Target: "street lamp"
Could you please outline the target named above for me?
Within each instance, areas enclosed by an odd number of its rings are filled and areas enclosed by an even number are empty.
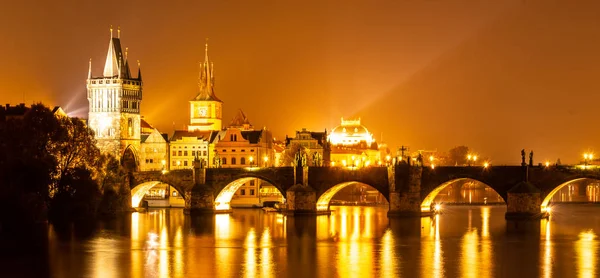
[[[252,167],[254,159],[253,156],[250,156],[249,159],[250,163],[250,167]]]
[[[472,165],[471,164],[472,155],[470,154],[467,155],[468,166]]]
[[[264,162],[264,167],[267,167],[268,158],[269,157],[265,155],[263,158]]]

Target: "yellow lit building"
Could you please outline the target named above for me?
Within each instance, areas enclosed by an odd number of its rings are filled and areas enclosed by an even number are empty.
[[[312,162],[309,166],[321,166],[325,165],[325,162],[328,162],[330,158],[327,146],[327,132],[316,132],[308,131],[305,127],[300,131],[296,131],[295,137],[291,138],[286,136],[285,146],[288,152],[294,145],[298,145],[304,149]],[[283,166],[291,166],[289,165],[280,165]]]
[[[208,54],[208,43],[205,46],[205,59],[203,63],[201,63],[200,69],[198,87],[199,85],[199,92],[195,98],[190,101],[190,124],[188,127],[188,131],[206,131],[221,130],[222,126],[222,101],[215,96],[214,88],[213,64],[209,61]]]
[[[142,118],[141,121],[141,128],[140,135],[141,133],[140,156],[139,167],[140,171],[155,171],[168,170],[168,146],[167,135],[161,133]]]
[[[272,133],[265,129],[259,130],[255,130],[241,110],[238,113],[234,118],[227,129],[218,133],[211,143],[214,145],[214,158],[219,159],[220,163],[219,167],[226,168],[257,167],[273,167],[275,162],[275,154]],[[253,179],[241,185],[234,195],[231,201],[231,207],[251,207],[255,206],[260,207],[266,202],[283,202],[283,197],[275,187],[268,183],[259,179]]]
[[[381,158],[381,153],[375,140],[366,127],[361,124],[360,118],[356,120],[345,120],[341,118],[341,125],[334,128],[328,136],[328,139],[331,145],[330,164],[333,166],[350,167],[354,168],[378,165],[384,162],[385,158]]]
[[[140,134],[140,105],[142,98],[142,77],[138,62],[138,74],[136,78],[130,73],[127,50],[122,50],[119,31],[117,38],[113,37],[112,29],[104,68],[103,75],[98,77],[92,77],[91,60],[90,60],[88,76],[86,83],[87,87],[87,96],[89,103],[88,125],[95,133],[98,147],[103,151],[111,154],[120,159],[123,165],[130,170],[138,170],[139,166]]]

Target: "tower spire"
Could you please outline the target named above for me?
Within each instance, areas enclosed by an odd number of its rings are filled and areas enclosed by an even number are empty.
[[[120,31],[120,26],[118,26],[117,34],[117,38],[121,39],[120,38],[121,30]]]
[[[110,25],[110,37],[112,40],[113,36],[113,27],[114,26]]]
[[[137,60],[138,68],[138,80],[140,80],[141,82],[142,78],[141,69],[141,65],[139,60]]]
[[[89,62],[89,66],[88,75],[88,79],[91,79],[92,75],[91,74],[91,64],[92,60],[90,57]]]

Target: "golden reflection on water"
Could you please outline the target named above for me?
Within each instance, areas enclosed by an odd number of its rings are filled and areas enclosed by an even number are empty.
[[[548,278],[552,277],[552,267],[553,254],[551,238],[551,221],[548,219],[543,219],[540,224],[541,224],[541,229],[540,229],[542,237],[543,243],[543,255],[542,262],[543,260],[542,269],[542,273],[543,277]]]
[[[396,257],[397,257],[395,250],[395,240],[391,230],[389,228],[384,234],[381,241],[382,246],[381,255],[380,261],[381,277],[398,277],[400,274],[400,270],[399,270]]]
[[[575,245],[575,249],[577,258],[578,276],[582,278],[596,277],[595,275],[597,260],[597,252],[598,244],[596,240],[596,235],[591,229],[586,231],[582,231],[579,235],[579,239]]]
[[[436,213],[433,218],[427,217],[421,219],[421,225],[424,231],[421,241],[421,258],[422,262],[421,266],[421,276],[426,277],[444,277],[444,270],[442,246],[440,238],[440,215]]]
[[[478,228],[473,225],[475,221],[473,215],[473,209],[468,209],[468,228],[462,238],[461,243],[460,269],[461,277],[493,277],[492,269],[493,251],[489,230],[490,208],[486,206],[480,208],[481,224],[481,236],[478,231]]]
[[[268,227],[263,230],[261,238],[261,245],[260,243],[261,253],[260,257],[261,265],[260,263],[261,271],[261,277],[273,277],[273,264],[274,264],[271,250],[272,246],[272,240],[270,232]]]
[[[244,247],[246,250],[244,258],[245,258],[245,262],[243,266],[242,272],[244,277],[256,277],[256,233],[253,227],[248,232],[244,243]]]
[[[96,277],[119,277],[118,271],[117,256],[118,254],[114,252],[114,249],[117,245],[117,241],[113,239],[97,238],[92,243],[92,251],[95,256],[92,256],[93,268],[95,272],[93,276]]]

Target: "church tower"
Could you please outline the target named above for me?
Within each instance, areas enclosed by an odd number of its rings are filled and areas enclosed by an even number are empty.
[[[111,26],[110,33],[110,38],[103,75],[98,77],[92,76],[90,60],[87,82],[87,96],[89,103],[89,110],[88,125],[95,133],[97,144],[101,151],[114,155],[125,166],[131,170],[135,170],[139,164],[137,158],[140,145],[140,105],[142,98],[142,76],[138,61],[138,76],[134,78],[131,74],[127,54],[127,48],[123,54],[120,39],[120,29],[115,39]]]
[[[214,88],[213,64],[209,61],[208,54],[208,45],[206,42],[205,49],[205,57],[204,62],[200,64],[199,83],[198,82],[199,91],[196,97],[190,101],[190,124],[188,127],[188,131],[217,131],[222,129],[222,101],[215,96]]]

